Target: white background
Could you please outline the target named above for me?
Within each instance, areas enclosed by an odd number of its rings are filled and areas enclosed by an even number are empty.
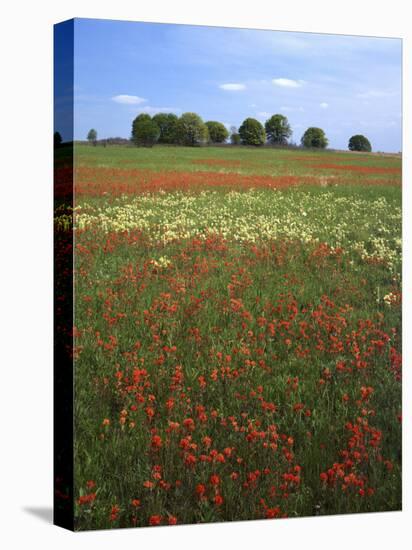
[[[0,324],[0,407],[0,544],[7,550],[16,548],[89,548],[97,545],[101,548],[189,548],[248,548],[252,546],[325,549],[406,548],[411,531],[410,460],[410,387],[408,371],[410,366],[410,346],[406,335],[411,329],[410,316],[411,306],[410,217],[411,87],[411,28],[407,0],[346,0],[341,2],[316,0],[269,1],[255,0],[241,4],[240,0],[132,1],[120,0],[105,3],[101,0],[24,2],[16,0],[2,5],[0,38],[1,114],[0,120],[1,158],[0,196],[1,279]],[[51,525],[52,483],[52,104],[52,24],[75,16],[287,30],[404,37],[404,249],[405,253],[404,270],[404,451],[404,512],[324,518],[250,522],[201,526],[150,528],[73,534]]]

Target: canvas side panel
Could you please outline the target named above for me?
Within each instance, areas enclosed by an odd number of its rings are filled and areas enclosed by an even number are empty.
[[[73,308],[73,131],[74,21],[70,20],[54,25],[54,524],[72,530],[74,529],[73,472]]]

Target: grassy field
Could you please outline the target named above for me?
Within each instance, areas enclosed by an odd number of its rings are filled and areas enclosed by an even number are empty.
[[[191,171],[207,170],[212,167],[212,171],[234,172],[242,174],[263,175],[304,175],[308,174],[319,176],[319,164],[340,164],[339,173],[346,172],[346,166],[369,167],[373,173],[378,174],[382,168],[387,174],[394,173],[399,175],[401,168],[401,155],[381,155],[373,153],[356,153],[321,150],[258,148],[241,146],[235,147],[189,147],[157,146],[151,149],[115,146],[103,147],[91,147],[87,145],[77,145],[76,150],[76,165],[80,167],[122,168],[150,169],[156,171],[168,170]],[[323,173],[327,174],[331,169],[323,169]]]
[[[183,148],[158,146],[152,149],[77,145],[75,151],[75,438],[76,530],[394,510],[401,509],[401,157],[384,155],[234,147]],[[72,214],[64,204],[64,191],[70,167],[65,167],[63,159],[56,178],[63,202],[56,212],[56,232],[70,233]]]

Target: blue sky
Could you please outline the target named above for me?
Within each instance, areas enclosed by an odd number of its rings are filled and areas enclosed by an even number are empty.
[[[293,130],[292,140],[298,143],[307,126],[318,126],[325,130],[331,147],[346,149],[349,137],[357,133],[367,135],[374,150],[401,151],[401,39],[301,33],[84,19],[75,19],[74,103],[75,107],[75,139],[85,139],[89,128],[96,128],[99,138],[114,136],[129,137],[133,118],[139,113],[174,112],[178,115],[187,111],[197,112],[205,120],[218,120],[229,126],[239,126],[248,115],[264,122],[271,114],[281,113],[287,116]]]

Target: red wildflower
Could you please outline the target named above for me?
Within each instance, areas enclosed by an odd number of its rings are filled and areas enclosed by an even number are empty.
[[[215,486],[219,485],[220,481],[220,479],[218,475],[214,474],[212,474],[210,478],[210,483]]]
[[[83,495],[79,497],[78,502],[79,506],[80,505],[88,504],[94,501],[96,497],[96,493],[92,493],[84,495]]]
[[[214,498],[214,504],[215,502],[216,506],[220,506],[222,505],[224,501],[223,497],[219,494],[216,494]]]
[[[177,523],[177,518],[174,516],[170,515],[168,519],[168,524],[171,525],[176,525]]]
[[[206,488],[204,484],[197,484],[195,489],[196,493],[199,498],[203,498],[206,492]]]
[[[194,466],[196,464],[197,460],[196,456],[192,454],[187,454],[185,457],[184,461],[186,465],[190,466]]]
[[[120,509],[118,505],[113,505],[111,509],[110,518],[111,521],[116,521],[118,518],[118,514],[120,511]]]
[[[149,525],[152,526],[159,526],[162,520],[162,516],[160,515],[151,515],[149,519]]]
[[[161,448],[162,446],[162,440],[160,436],[158,435],[154,435],[152,438],[151,443],[152,449],[154,449],[156,450]]]
[[[266,508],[266,510],[265,515],[267,519],[272,519],[277,517],[280,515],[281,511],[279,507],[274,507],[270,508]]]

